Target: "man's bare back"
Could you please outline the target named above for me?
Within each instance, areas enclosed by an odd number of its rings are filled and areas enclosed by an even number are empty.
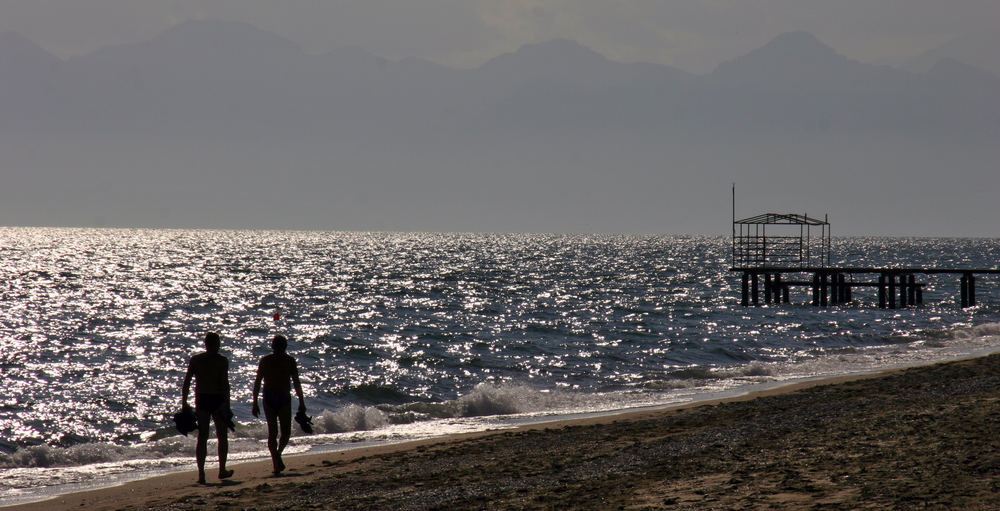
[[[229,394],[228,371],[228,360],[222,355],[218,353],[205,352],[195,355],[191,358],[188,370],[195,379],[195,393]]]
[[[298,380],[298,375],[297,366],[293,357],[284,353],[272,353],[263,357],[259,363],[259,374],[265,390],[290,392],[293,379]]]

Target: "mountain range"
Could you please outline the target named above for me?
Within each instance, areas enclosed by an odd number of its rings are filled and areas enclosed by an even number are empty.
[[[453,69],[414,57],[392,62],[351,46],[320,55],[307,54],[291,41],[243,23],[187,20],[145,42],[114,46],[63,61],[15,33],[0,34],[0,149],[3,153],[0,225],[108,225],[425,230],[709,232],[726,229],[726,194],[730,181],[749,182],[749,192],[796,210],[821,206],[844,211],[854,224],[894,232],[910,224],[882,212],[903,210],[930,187],[941,200],[963,201],[955,215],[988,218],[993,198],[975,199],[996,185],[994,140],[1000,127],[1000,81],[995,74],[952,58],[942,58],[922,71],[861,63],[842,56],[807,32],[788,32],[702,76],[657,64],[617,62],[568,39],[526,45],[473,69]],[[959,233],[947,216],[908,231]],[[818,188],[828,191],[819,197],[804,192]]]
[[[41,125],[48,129],[92,129],[191,134],[200,127],[213,133],[250,131],[267,126],[285,133],[336,133],[425,128],[428,118],[440,129],[463,132],[473,129],[525,129],[599,126],[608,121],[634,127],[744,126],[758,124],[799,129],[951,130],[993,129],[1000,125],[1000,79],[988,72],[949,59],[920,73],[862,63],[845,58],[806,32],[783,33],[764,46],[721,65],[709,75],[694,75],[662,65],[615,62],[568,39],[528,45],[468,70],[449,69],[421,59],[388,61],[356,48],[345,48],[323,55],[306,55],[292,42],[244,23],[188,20],[145,42],[110,47],[63,62],[13,32],[0,36],[0,121],[2,130]]]
[[[927,72],[933,66],[943,59],[953,59],[984,70],[996,75],[1000,75],[1000,55],[996,50],[1000,45],[1000,31],[994,30],[968,34],[953,39],[939,46],[929,49],[914,57],[902,60],[896,63],[896,67],[917,73]]]

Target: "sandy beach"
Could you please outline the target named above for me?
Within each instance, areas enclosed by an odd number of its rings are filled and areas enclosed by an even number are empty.
[[[518,429],[287,458],[289,469],[284,477],[271,477],[269,461],[234,465],[236,477],[223,483],[210,476],[208,486],[195,485],[195,472],[168,475],[104,489],[60,496],[53,500],[6,508],[13,510],[94,509],[656,509],[1000,509],[1000,354],[985,357],[868,375],[805,382],[740,397],[684,407],[538,425]]]

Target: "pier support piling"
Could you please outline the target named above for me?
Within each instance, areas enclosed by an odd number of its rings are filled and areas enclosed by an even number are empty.
[[[821,295],[820,299],[821,301],[820,305],[824,307],[828,306],[828,274],[822,271],[821,276]]]
[[[883,309],[887,307],[887,300],[886,275],[884,272],[879,274],[878,293],[879,308],[883,308]]]
[[[840,302],[840,293],[839,282],[837,273],[830,273],[830,305],[838,305]]]
[[[765,304],[771,304],[773,296],[772,285],[772,277],[770,273],[764,273],[764,284]]]
[[[731,271],[739,271],[741,275],[741,302],[742,306],[790,303],[791,286],[799,286],[812,291],[811,304],[817,307],[837,306],[854,302],[853,293],[860,288],[872,288],[877,291],[878,308],[893,309],[924,305],[924,292],[929,283],[919,281],[918,274],[933,275],[950,274],[960,276],[960,288],[955,300],[963,308],[977,305],[977,275],[1000,275],[1000,268],[984,268],[890,267],[813,267],[796,269],[775,267],[735,268]],[[876,278],[856,279],[859,274],[867,274]],[[811,275],[811,279],[794,278],[796,273],[802,276]]]
[[[815,307],[820,305],[820,276],[818,272],[813,274],[812,293],[812,303]]]
[[[976,279],[974,275],[970,273],[967,278],[968,294],[968,306],[976,306],[976,294],[975,283]]]
[[[900,308],[906,308],[908,304],[908,286],[907,275],[903,274],[899,274],[899,304]]]
[[[749,282],[749,272],[744,271],[742,275],[742,286],[741,303],[744,307],[749,305],[749,288],[748,290]]]
[[[960,306],[964,308],[969,306],[968,285],[968,274],[963,274],[960,280]]]
[[[907,282],[907,301],[908,305],[912,306],[916,306],[916,287],[918,286],[915,275],[910,274],[906,276]]]

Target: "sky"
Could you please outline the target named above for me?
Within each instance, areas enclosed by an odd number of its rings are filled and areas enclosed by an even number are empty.
[[[631,124],[618,131],[614,117],[589,119],[583,125],[562,114],[617,115],[570,96],[489,95],[510,85],[484,68],[492,82],[470,86],[454,76],[477,73],[435,70],[400,89],[367,80],[365,71],[335,74],[342,82],[326,80],[318,90],[347,94],[323,96],[322,103],[344,109],[325,116],[308,138],[285,127],[311,126],[313,106],[250,95],[254,103],[239,102],[240,91],[279,90],[286,76],[269,67],[244,90],[184,90],[185,78],[155,63],[151,80],[172,94],[135,95],[148,103],[137,107],[126,100],[145,88],[138,59],[112,72],[83,56],[107,46],[148,41],[183,21],[202,20],[244,23],[283,37],[315,56],[351,45],[394,61],[414,56],[452,67],[472,69],[501,54],[557,38],[573,40],[615,61],[657,63],[708,76],[718,65],[748,54],[785,32],[808,32],[840,54],[864,63],[897,64],[962,37],[996,33],[1000,15],[999,0],[449,0],[0,0],[0,31],[14,31],[68,62],[62,67],[90,71],[59,83],[78,88],[51,101],[46,87],[27,87],[0,97],[0,135],[0,225],[119,226],[424,231],[729,233],[731,183],[738,182],[740,217],[760,213],[759,208],[831,214],[840,235],[1000,236],[996,204],[999,113],[988,108],[998,88],[963,68],[946,77],[969,88],[933,97],[930,108],[878,99],[868,125],[849,127],[856,110],[838,109],[831,125],[821,95],[797,104],[794,94],[783,97],[778,117],[798,122],[792,132],[769,129],[773,104],[739,94],[698,108],[693,122],[684,107],[648,112],[674,131],[649,130],[643,122],[649,105],[671,105],[668,95],[690,101],[683,89],[634,88],[603,107],[622,107]],[[748,111],[759,123],[733,131],[722,125],[696,131],[699,112],[731,121]],[[35,131],[16,116],[24,103],[28,112],[54,105],[57,114]],[[206,94],[233,100],[240,107],[202,110],[193,107]],[[757,61],[760,80],[783,75]],[[253,117],[270,108],[287,115],[280,119]],[[90,91],[83,77],[111,79]],[[260,125],[273,128],[261,138],[251,129]],[[935,111],[939,98],[958,98]],[[830,74],[844,69],[826,61]],[[169,138],[154,128],[171,127]],[[227,123],[199,125],[191,119]],[[36,92],[40,101],[20,101]]]
[[[995,0],[698,0],[671,1],[657,0],[360,0],[346,1],[286,0],[3,0],[0,4],[0,30],[14,30],[64,59],[116,43],[144,41],[184,19],[214,19],[246,22],[291,39],[308,52],[321,53],[342,46],[359,46],[382,57],[396,60],[413,55],[454,67],[474,67],[497,55],[514,50],[525,44],[556,38],[571,38],[617,61],[665,63],[695,73],[709,72],[719,63],[760,46],[781,32],[807,30],[848,57],[867,62],[892,62],[911,57],[960,36],[994,29],[1000,20],[1000,3]]]

